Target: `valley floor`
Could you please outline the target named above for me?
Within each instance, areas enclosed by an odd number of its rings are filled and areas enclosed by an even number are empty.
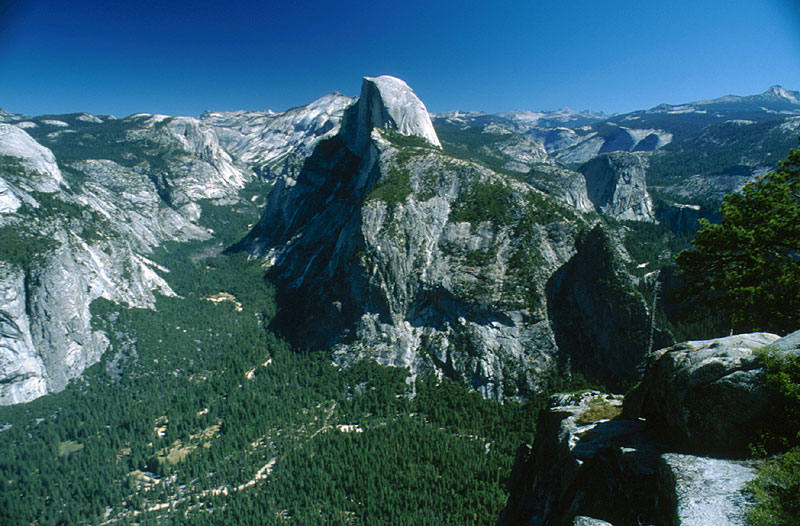
[[[271,286],[264,281],[261,263],[242,254],[213,256],[219,241],[204,242],[173,244],[153,255],[179,297],[159,297],[155,311],[124,308],[102,299],[91,305],[98,327],[112,339],[112,347],[100,361],[65,390],[18,406],[0,407],[0,521],[4,524],[410,524],[487,524],[495,521],[507,498],[506,482],[519,444],[532,441],[539,402],[498,404],[447,380],[411,379],[406,369],[386,368],[367,360],[343,371],[332,364],[326,351],[297,351],[266,329],[276,310]]]

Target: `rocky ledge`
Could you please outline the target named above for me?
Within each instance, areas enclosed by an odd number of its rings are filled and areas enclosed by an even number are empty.
[[[770,406],[769,394],[763,386],[763,372],[754,351],[779,341],[779,336],[767,333],[751,333],[703,341],[688,341],[653,353],[648,357],[643,379],[628,396],[626,402],[626,414],[632,417],[642,417],[664,437],[674,449],[686,452],[737,457],[747,454],[749,444],[757,438],[760,427],[758,423]]]
[[[687,342],[654,352],[649,358],[642,382],[626,397],[593,391],[553,396],[550,409],[540,414],[534,446],[521,446],[510,481],[511,495],[498,525],[576,526],[701,525],[729,526],[742,525],[749,502],[744,485],[755,477],[757,461],[746,459],[742,444],[759,428],[759,419],[769,418],[769,398],[754,351],[766,346],[784,353],[800,353],[800,330],[783,338],[767,333],[746,334],[704,341]]]

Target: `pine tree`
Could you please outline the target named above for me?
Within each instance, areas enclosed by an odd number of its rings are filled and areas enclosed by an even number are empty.
[[[713,224],[701,219],[700,229],[692,243],[694,248],[678,254],[677,259],[687,283],[684,293],[687,297],[700,299],[730,315],[732,331],[767,331],[785,334],[800,327],[800,147],[789,151],[788,160],[781,162],[778,169],[746,184],[741,193],[726,195],[721,206],[722,223]]]

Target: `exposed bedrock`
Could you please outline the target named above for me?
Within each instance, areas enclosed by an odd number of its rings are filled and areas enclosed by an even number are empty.
[[[592,391],[552,396],[550,409],[540,414],[534,445],[520,447],[510,481],[510,496],[498,525],[558,526],[610,524],[614,526],[694,526],[698,525],[743,526],[750,499],[744,486],[754,478],[759,461],[747,458],[746,445],[762,430],[765,419],[775,418],[755,351],[768,346],[779,353],[800,354],[800,330],[783,338],[767,333],[744,334],[703,341],[689,341],[650,354],[641,384],[623,400],[622,396]]]

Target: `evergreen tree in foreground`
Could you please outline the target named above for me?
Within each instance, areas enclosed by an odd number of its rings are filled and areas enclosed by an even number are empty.
[[[700,230],[693,241],[693,249],[681,252],[676,259],[687,282],[685,293],[725,312],[730,318],[733,332],[766,331],[784,334],[800,328],[800,147],[790,150],[787,160],[781,162],[778,169],[746,184],[741,193],[726,195],[719,211],[723,220],[718,224],[711,224],[706,220],[700,219]]]

